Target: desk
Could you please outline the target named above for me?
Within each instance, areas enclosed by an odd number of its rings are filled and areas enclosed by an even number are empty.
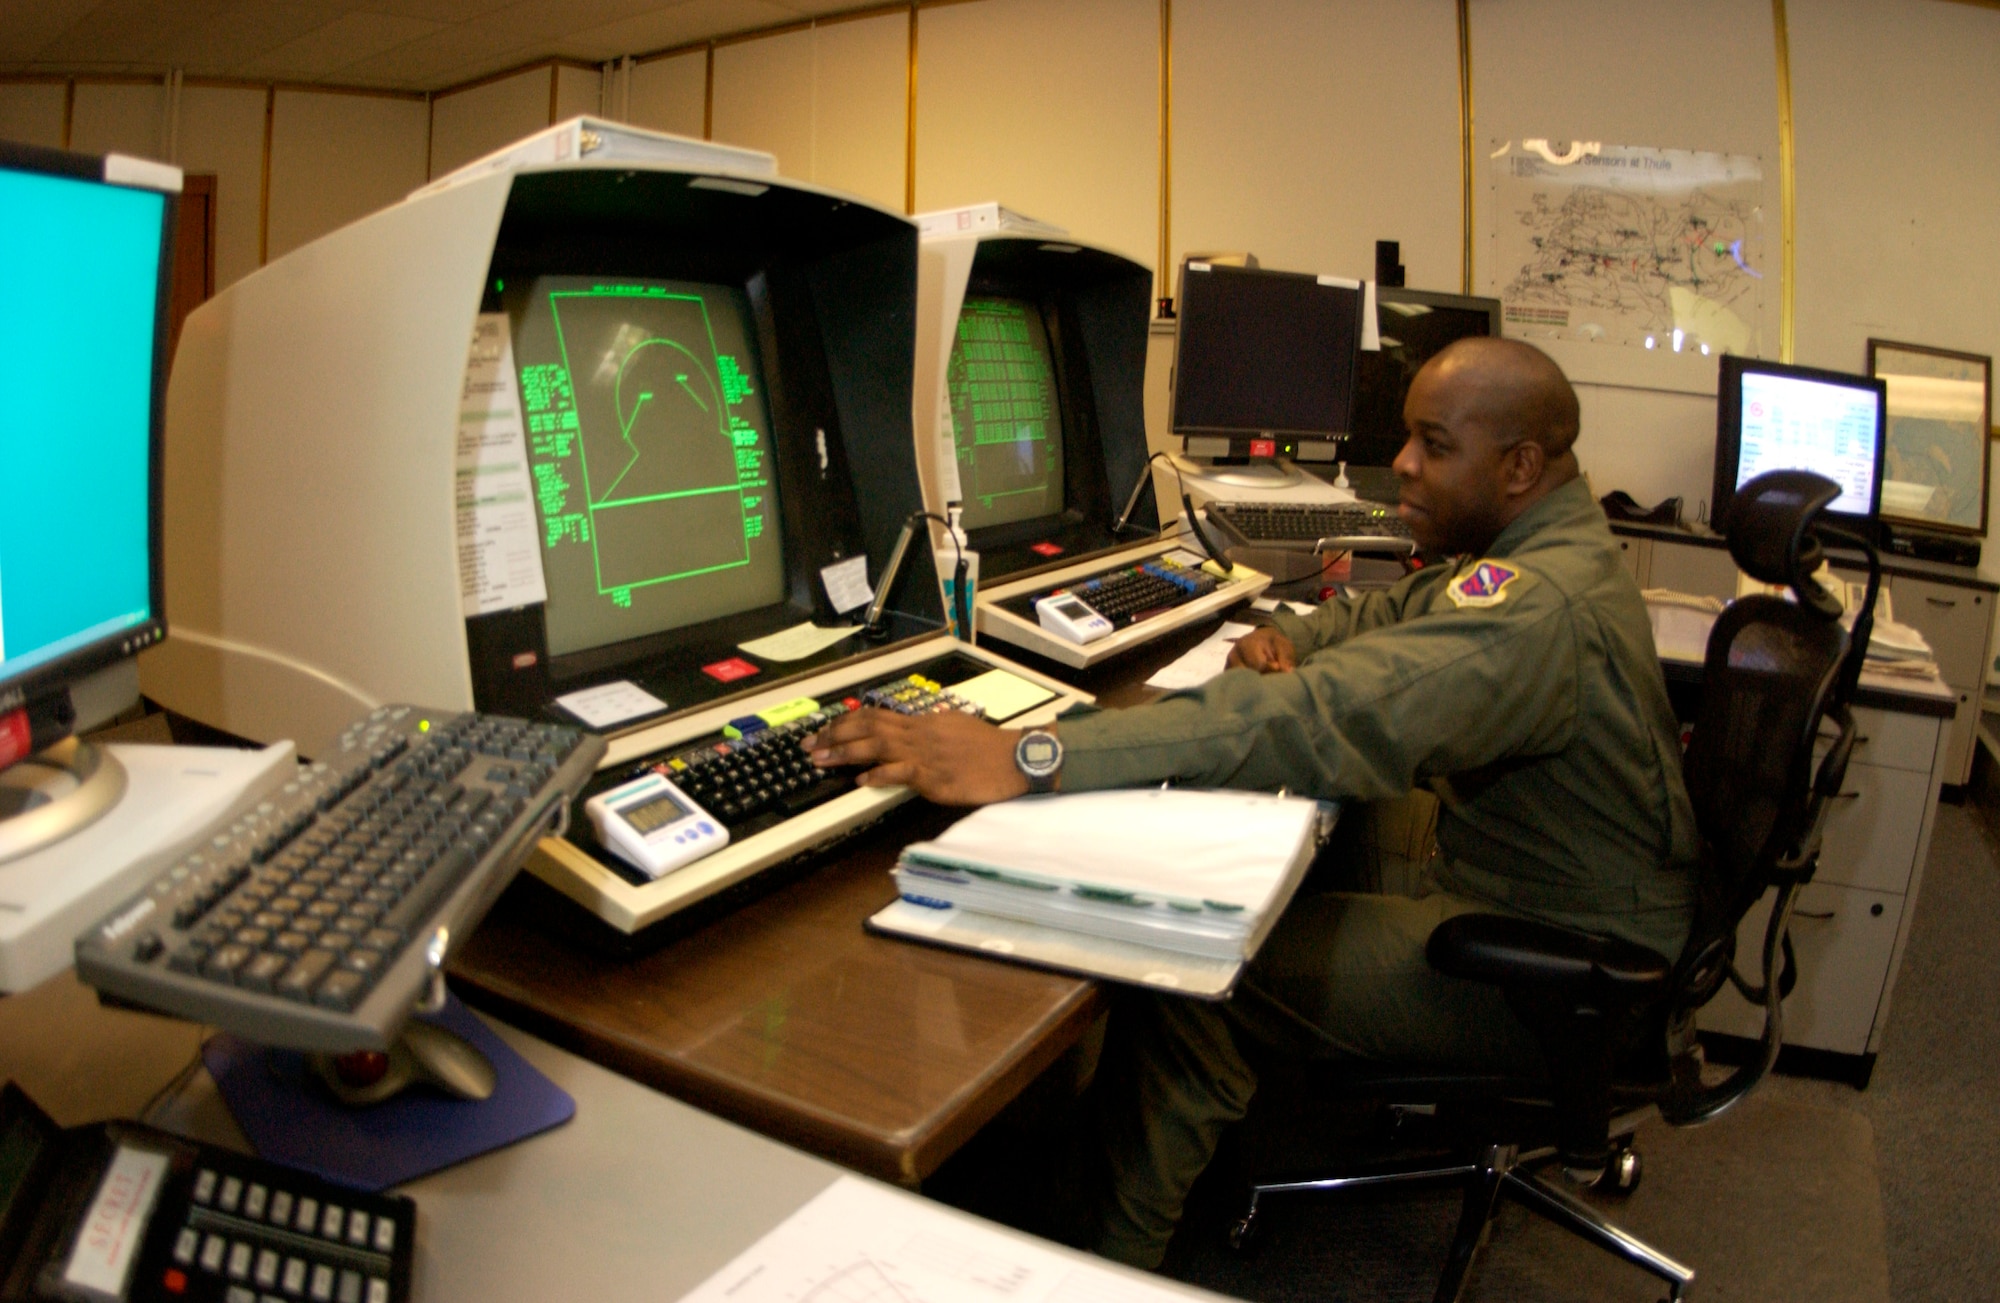
[[[578,1101],[572,1123],[400,1188],[419,1205],[412,1296],[421,1303],[489,1303],[493,1300],[672,1301],[694,1287],[834,1181],[840,1170],[658,1094],[515,1029],[497,1026],[498,1034]],[[171,1019],[105,1009],[67,971],[29,992],[0,999],[0,1077],[13,1076],[65,1126],[135,1114],[194,1054],[202,1030]],[[247,1147],[205,1075],[199,1074],[153,1121],[164,1129],[247,1152]],[[1106,1272],[1129,1275],[1135,1301],[1150,1294],[1213,1299],[1194,1290],[1090,1258]]]
[[[927,1176],[1085,1033],[1104,1005],[1092,982],[866,935],[861,922],[895,898],[890,870],[903,845],[935,834],[963,813],[909,805],[829,854],[809,875],[640,958],[611,958],[552,935],[536,915],[546,900],[529,881],[518,883],[454,959],[453,984],[467,1000],[630,1078],[876,1177],[912,1186]],[[1126,658],[1085,672],[1062,671],[1113,706],[1131,705],[1152,695],[1142,680],[1216,628],[1211,619]]]

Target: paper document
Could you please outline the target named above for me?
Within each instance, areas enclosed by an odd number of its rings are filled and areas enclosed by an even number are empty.
[[[804,659],[859,632],[859,626],[821,627],[805,622],[775,634],[740,644],[738,649],[766,660],[782,662]]]
[[[1054,691],[1005,670],[994,669],[953,686],[951,691],[984,709],[988,719],[997,722],[1010,719],[1054,697]]]
[[[867,577],[867,558],[864,553],[821,568],[820,572],[828,597],[836,612],[843,614],[866,605],[874,599],[874,593]]]
[[[463,615],[472,616],[547,601],[525,442],[525,430],[514,370],[507,314],[494,313],[477,316],[464,378],[455,451],[456,529]]]
[[[1151,1303],[1208,1296],[983,1221],[931,1201],[849,1176],[843,1176],[685,1297],[686,1303]]]
[[[556,703],[593,728],[606,728],[627,720],[667,709],[667,703],[629,681],[622,680],[556,697]]]
[[[1166,691],[1183,691],[1199,687],[1224,671],[1227,658],[1234,643],[1253,630],[1251,625],[1226,621],[1205,640],[1157,672],[1147,680],[1145,686]]]

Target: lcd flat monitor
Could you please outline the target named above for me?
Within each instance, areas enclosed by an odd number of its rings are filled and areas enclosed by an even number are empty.
[[[1191,259],[1183,268],[1172,391],[1170,429],[1183,437],[1188,454],[1222,459],[1293,454],[1303,445],[1343,439],[1351,430],[1363,294],[1360,283],[1302,273],[1223,266]]]
[[[1779,469],[1808,469],[1833,479],[1843,490],[1827,510],[1854,521],[1874,521],[1880,508],[1886,419],[1886,385],[1879,379],[1732,355],[1720,359],[1717,437],[1711,520],[1724,520],[1736,490],[1758,474]]]
[[[10,367],[8,412],[0,424],[0,464],[4,464],[7,503],[0,515],[0,712],[65,693],[77,680],[163,637],[159,466],[167,344],[177,169],[0,143],[0,352]],[[129,164],[147,183],[106,180]]]
[[[1497,337],[1501,334],[1500,300],[1398,287],[1377,287],[1376,296],[1380,351],[1362,351],[1358,356],[1352,435],[1343,443],[1341,457],[1352,467],[1389,467],[1406,440],[1402,409],[1412,380],[1423,365],[1452,342],[1470,337]]]

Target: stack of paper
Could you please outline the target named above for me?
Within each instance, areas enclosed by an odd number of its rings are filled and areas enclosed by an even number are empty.
[[[1315,801],[1242,792],[1178,790],[1130,790],[1020,799],[980,809],[934,840],[908,846],[894,872],[904,906],[1007,921],[1199,959],[1239,963],[1253,954],[1278,917],[1315,852],[1320,836],[1321,806]]]

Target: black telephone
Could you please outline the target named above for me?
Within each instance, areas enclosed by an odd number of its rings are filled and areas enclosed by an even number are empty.
[[[283,1166],[191,1141],[137,1123],[111,1122],[63,1130],[11,1081],[0,1092],[0,1302],[142,1300],[148,1303],[298,1303],[407,1303],[410,1291],[416,1206],[408,1197],[358,1192]]]

